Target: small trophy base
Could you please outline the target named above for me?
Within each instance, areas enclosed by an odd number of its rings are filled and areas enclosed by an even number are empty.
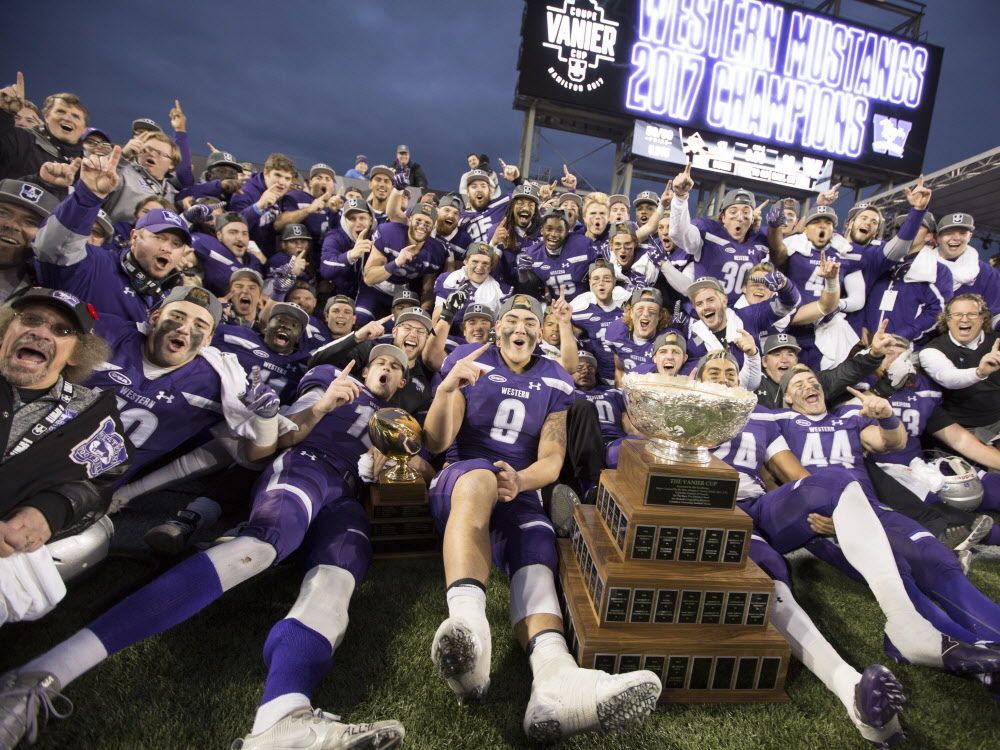
[[[414,481],[402,482],[389,481],[384,471],[378,482],[369,486],[369,495],[366,508],[371,525],[370,537],[375,559],[414,559],[440,556],[440,540],[435,530],[428,503],[426,487],[419,475]]]

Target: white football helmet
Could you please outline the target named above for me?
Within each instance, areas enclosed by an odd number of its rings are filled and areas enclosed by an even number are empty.
[[[977,510],[981,504],[984,492],[983,484],[974,467],[964,458],[935,451],[927,453],[927,463],[944,477],[944,485],[937,493],[943,502],[960,510],[971,511]]]

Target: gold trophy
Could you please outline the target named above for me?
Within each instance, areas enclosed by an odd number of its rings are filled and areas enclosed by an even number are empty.
[[[411,483],[418,480],[418,474],[408,466],[408,460],[420,451],[422,444],[422,431],[418,421],[404,410],[390,407],[380,409],[373,414],[368,425],[369,435],[372,445],[386,456],[388,461],[379,478],[380,481],[392,483]],[[394,466],[388,466],[389,462],[394,462]]]

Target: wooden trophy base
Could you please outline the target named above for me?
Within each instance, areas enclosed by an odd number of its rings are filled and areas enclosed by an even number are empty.
[[[647,668],[659,675],[664,687],[660,697],[660,703],[723,703],[788,702],[784,687],[790,654],[788,644],[773,627],[757,628],[726,626],[708,628],[698,625],[634,627],[623,625],[601,626],[591,608],[585,582],[574,560],[570,542],[559,539],[560,575],[567,640],[579,666],[618,673]]]
[[[583,577],[585,591],[600,625],[628,624],[649,627],[668,626],[676,628],[697,624],[713,627],[705,633],[729,626],[763,629],[768,625],[773,592],[773,581],[750,560],[743,568],[712,565],[681,565],[650,561],[623,561],[594,506],[578,506],[575,510],[576,525],[570,549]]]
[[[435,530],[428,503],[426,487],[422,479],[412,482],[387,482],[380,478],[378,482],[369,486],[369,495],[366,508],[371,524],[370,537],[376,559],[412,559],[440,556],[440,540]]]
[[[596,508],[611,534],[617,550],[627,560],[673,562],[721,565],[727,568],[742,568],[746,561],[752,526],[752,520],[739,508],[722,509],[641,504],[634,487],[628,484],[621,471],[606,470],[601,473]]]
[[[715,456],[711,455],[708,464],[700,464],[662,459],[647,451],[648,439],[629,439],[622,441],[618,466],[619,484],[639,502],[648,505],[729,510],[734,509],[739,482],[737,472]]]

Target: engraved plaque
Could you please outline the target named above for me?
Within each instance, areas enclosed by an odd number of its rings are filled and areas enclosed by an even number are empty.
[[[724,529],[705,529],[704,540],[700,559],[702,563],[716,563],[720,562],[722,551],[724,533]]]
[[[653,556],[653,551],[656,532],[656,527],[649,525],[638,525],[635,529],[631,554],[632,558],[643,560],[650,560]]]
[[[722,616],[722,612],[724,596],[724,592],[714,591],[705,592],[703,607],[700,620],[701,624],[720,624]]]
[[[679,561],[696,562],[698,559],[698,550],[700,545],[702,534],[702,529],[698,528],[684,528],[681,533],[680,546],[678,558]]]
[[[633,593],[633,598],[631,611],[629,621],[632,623],[649,623],[652,616],[655,591],[652,589],[635,589]]]
[[[678,595],[677,590],[660,589],[658,593],[654,618],[654,622],[658,624],[667,624],[674,623],[675,611]]]
[[[743,625],[745,616],[746,607],[748,596],[746,592],[730,592],[726,601],[725,610],[724,624],[729,625]]]
[[[702,595],[702,591],[683,591],[681,596],[678,622],[684,624],[693,624],[698,622],[698,617]]]
[[[746,544],[747,536],[746,532],[741,530],[730,530],[727,535],[723,557],[723,561],[727,563],[739,563],[743,558],[744,548]]]
[[[765,593],[752,593],[750,597],[750,602],[746,619],[746,625],[751,626],[758,626],[766,624],[767,609],[769,601],[769,594]]]
[[[678,527],[659,527],[659,534],[657,542],[656,555],[656,560],[670,561],[674,560],[680,531]]]
[[[671,656],[668,661],[667,669],[665,679],[663,684],[665,688],[678,689],[683,689],[687,681],[687,675],[690,657],[686,656]]]

